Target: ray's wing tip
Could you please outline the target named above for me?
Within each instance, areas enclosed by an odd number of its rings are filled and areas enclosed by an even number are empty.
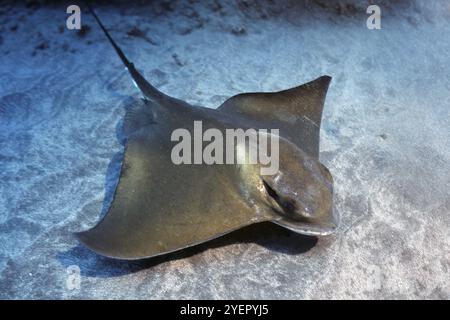
[[[91,228],[87,230],[78,232],[73,232],[72,234],[75,239],[76,239],[84,246],[89,250],[94,253],[101,256],[112,259],[128,260],[129,259],[120,256],[116,256],[98,249],[95,245],[93,245],[95,242],[90,235]]]
[[[325,85],[329,85],[332,79],[332,76],[326,74],[321,76],[316,80],[319,80],[325,84]]]
[[[101,248],[95,243],[98,241],[91,233],[94,228],[83,231],[77,232],[73,232],[72,235],[83,245],[89,250],[94,253],[101,256],[109,259],[127,261],[133,261],[147,259],[155,257],[164,254],[164,253],[153,254],[145,255],[140,254],[124,253],[123,250],[117,250],[111,249],[113,250]]]
[[[72,236],[80,242],[86,246],[90,249],[91,247],[89,244],[89,231],[90,229],[87,230],[75,232],[72,233]]]
[[[108,255],[98,250],[96,246],[95,245],[96,240],[92,237],[91,232],[92,229],[88,229],[86,230],[72,233],[73,237],[79,241],[79,242],[90,250],[96,253],[104,256],[108,256]]]

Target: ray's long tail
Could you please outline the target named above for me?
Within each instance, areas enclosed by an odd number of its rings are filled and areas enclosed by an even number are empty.
[[[167,99],[173,99],[161,92],[149,83],[137,70],[132,62],[130,62],[121,49],[116,43],[110,35],[95,12],[86,1],[86,6],[95,19],[98,24],[113,47],[123,63],[126,67],[134,81],[136,85],[140,90],[144,96],[146,98],[152,101],[156,101],[160,102]]]

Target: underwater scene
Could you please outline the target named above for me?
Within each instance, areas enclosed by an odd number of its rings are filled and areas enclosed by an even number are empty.
[[[450,300],[450,2],[445,0],[356,0],[108,1],[0,1],[0,299],[437,299]]]

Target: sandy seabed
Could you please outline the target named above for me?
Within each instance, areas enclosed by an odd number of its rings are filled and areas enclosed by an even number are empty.
[[[250,227],[205,245],[150,261],[130,262],[115,261],[100,257],[78,244],[71,233],[92,227],[99,219],[116,182],[124,146],[120,130],[125,108],[139,100],[139,95],[119,60],[89,14],[82,13],[82,33],[65,29],[66,6],[3,4],[0,12],[0,298],[276,298],[427,298],[450,299],[450,7],[447,1],[396,1],[389,5],[382,0],[382,30],[366,29],[366,1],[335,1],[327,5],[322,1],[272,1],[185,2],[106,6],[100,4],[96,10],[129,57],[153,84],[166,93],[194,104],[215,108],[228,97],[241,92],[281,90],[301,84],[327,73],[333,77],[323,112],[320,159],[332,172],[335,183],[335,205],[341,217],[341,226],[335,235],[318,239],[298,235],[268,224]],[[68,286],[70,266],[78,266],[80,273],[80,289],[71,290]]]

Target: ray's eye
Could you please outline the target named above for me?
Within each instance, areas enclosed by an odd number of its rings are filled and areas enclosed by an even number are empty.
[[[275,190],[264,180],[262,180],[265,188],[269,196],[271,197],[278,202],[279,198],[279,196]]]
[[[273,198],[283,210],[286,214],[290,215],[294,214],[297,208],[296,203],[293,199],[282,197],[269,185],[266,181],[262,180],[266,190],[269,196]]]

